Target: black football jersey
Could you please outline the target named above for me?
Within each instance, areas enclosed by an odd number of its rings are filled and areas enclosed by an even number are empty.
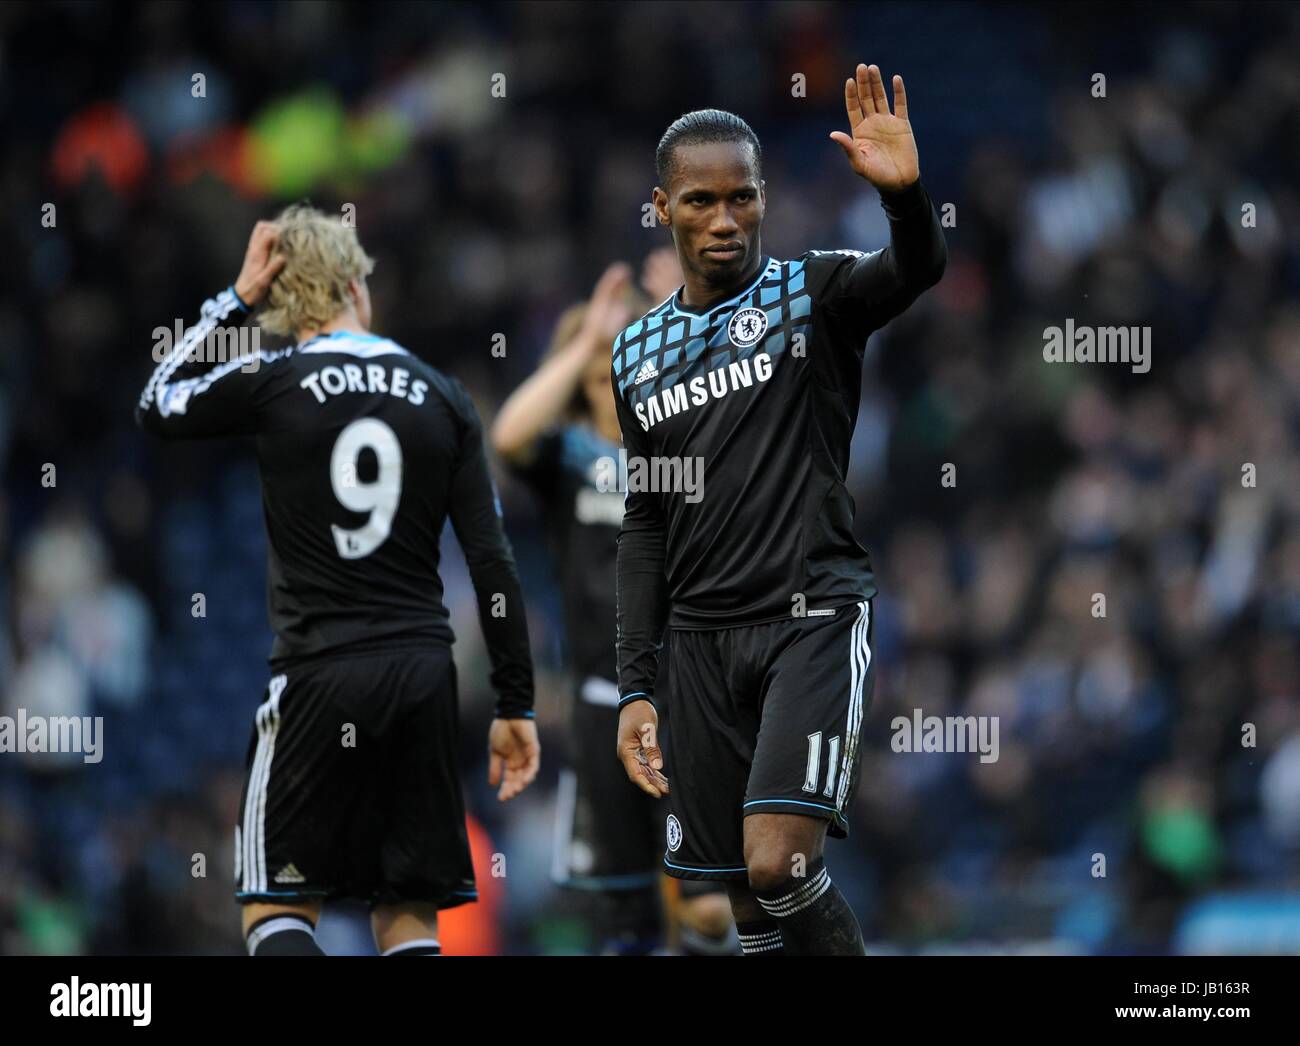
[[[729,299],[701,308],[684,305],[680,291],[619,333],[612,348],[612,378],[628,459],[628,493],[618,559],[619,686],[623,700],[651,692],[664,623],[676,628],[710,629],[828,613],[875,595],[871,559],[853,535],[854,504],[845,484],[851,439],[858,413],[863,355],[867,337],[938,280],[947,258],[942,232],[928,195],[920,184],[883,200],[891,225],[891,246],[879,251],[810,251],[791,261],[763,258],[756,274]],[[639,490],[633,478],[637,458],[650,463]],[[696,489],[673,483],[692,475]]]
[[[532,674],[523,598],[486,460],[480,420],[464,387],[390,340],[370,334],[334,332],[282,350],[237,356],[215,366],[192,357],[221,324],[242,320],[245,310],[231,288],[204,304],[200,321],[156,368],[137,405],[136,418],[146,430],[168,439],[243,434],[255,437],[268,542],[269,619],[275,634],[271,662],[277,669],[297,659],[367,647],[453,642],[439,571],[441,532],[449,518],[469,564],[493,667],[492,678],[501,714],[532,714]]]

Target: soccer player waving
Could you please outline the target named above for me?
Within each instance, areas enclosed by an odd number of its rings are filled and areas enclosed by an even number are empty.
[[[866,339],[940,279],[947,259],[941,228],[922,184],[902,78],[894,76],[892,114],[878,67],[859,65],[844,89],[851,133],[832,133],[857,174],[877,188],[890,225],[891,244],[878,252],[814,251],[787,262],[765,256],[759,238],[766,205],[758,138],[741,118],[712,109],[689,113],[671,124],[658,146],[653,201],[660,223],[670,228],[686,283],[675,295],[623,331],[613,345],[612,377],[627,452],[651,463],[697,460],[703,468],[702,492],[687,496],[661,488],[629,490],[618,550],[619,756],[630,778],[651,795],[669,797],[666,870],[679,878],[725,880],[745,954],[862,954],[863,944],[855,916],[830,879],[822,857],[825,836],[844,837],[859,767],[859,735],[874,681],[872,598],[876,592],[869,557],[853,538],[853,505],[845,483]],[[665,627],[672,629],[668,667],[668,735],[661,751],[653,682]]]
[[[236,283],[203,305],[201,319],[153,372],[136,410],[143,428],[168,439],[247,433],[256,437],[267,532],[273,673],[256,717],[235,841],[236,885],[249,951],[255,955],[322,954],[313,932],[326,896],[369,900],[377,946],[386,955],[437,955],[437,912],[476,898],[457,763],[457,702],[451,631],[438,570],[440,533],[450,517],[470,569],[492,665],[498,712],[489,734],[490,780],[503,801],[518,795],[538,773],[539,747],[532,717],[533,683],[523,599],[486,462],[480,422],[465,388],[389,340],[370,333],[371,307],[366,278],[373,266],[352,228],[307,207],[291,207],[275,221],[256,224]],[[213,366],[203,350],[221,324],[238,320],[265,300],[262,327],[298,338],[291,349],[242,355]]]

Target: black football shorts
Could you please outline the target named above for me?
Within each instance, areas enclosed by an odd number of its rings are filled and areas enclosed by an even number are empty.
[[[859,737],[874,685],[871,601],[838,608],[834,614],[713,630],[672,629],[666,700],[667,726],[661,741],[670,788],[664,864],[669,875],[684,879],[745,879],[743,827],[745,815],[783,812],[827,819],[831,837],[848,835],[847,810],[854,794],[860,761]]]
[[[458,769],[456,675],[449,648],[434,646],[318,658],[274,676],[256,713],[235,840],[236,897],[242,903],[350,897],[380,904],[421,900],[445,909],[477,899]]]
[[[636,890],[655,886],[659,881],[665,811],[657,801],[632,785],[616,755],[616,739],[619,716],[617,686],[612,682],[593,676],[582,681],[575,695],[569,721],[568,766],[561,771],[558,787],[553,879],[568,888],[602,891]]]

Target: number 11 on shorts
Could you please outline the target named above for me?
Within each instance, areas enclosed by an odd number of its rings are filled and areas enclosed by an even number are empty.
[[[822,731],[807,735],[808,747],[808,756],[805,780],[803,786],[803,792],[816,793],[819,773],[822,741]],[[841,737],[835,736],[829,740],[829,753],[827,763],[827,777],[825,787],[822,794],[828,797],[833,797]]]

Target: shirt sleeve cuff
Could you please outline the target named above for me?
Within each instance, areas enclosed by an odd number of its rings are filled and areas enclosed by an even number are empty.
[[[926,202],[926,193],[919,178],[917,181],[897,192],[879,190],[881,204],[889,218],[896,219],[911,213],[920,208]]]
[[[645,700],[658,710],[652,693],[640,691],[636,691],[620,697],[618,704],[619,709],[635,701]]]

